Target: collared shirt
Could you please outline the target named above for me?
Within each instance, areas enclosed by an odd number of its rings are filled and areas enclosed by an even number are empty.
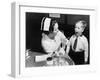
[[[75,51],[73,48],[73,47],[76,37],[74,34],[70,39],[69,41],[69,45],[70,45],[73,51],[77,52],[84,51],[87,53],[88,53],[88,43],[87,39],[84,35],[80,36],[77,37],[78,40],[77,45]]]

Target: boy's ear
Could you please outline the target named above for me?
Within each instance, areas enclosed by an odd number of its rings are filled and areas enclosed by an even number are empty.
[[[82,32],[84,32],[85,27],[84,29],[83,27]]]

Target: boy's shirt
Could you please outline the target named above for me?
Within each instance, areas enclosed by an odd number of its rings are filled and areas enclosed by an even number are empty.
[[[80,36],[76,37],[77,36],[75,35],[74,35],[70,38],[69,43],[70,47],[71,45],[72,50],[76,52],[85,51],[87,54],[88,52],[88,43],[87,39],[84,35]],[[75,51],[73,48],[75,41],[75,40],[77,37],[77,45]]]

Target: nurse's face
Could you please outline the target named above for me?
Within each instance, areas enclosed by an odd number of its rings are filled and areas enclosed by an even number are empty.
[[[55,23],[53,32],[49,33],[49,35],[48,35],[50,39],[54,39],[58,31],[58,23]]]
[[[55,39],[56,34],[52,32],[53,33],[49,33],[48,36],[50,39]]]
[[[57,33],[58,29],[58,23],[55,23],[54,28],[54,33]]]

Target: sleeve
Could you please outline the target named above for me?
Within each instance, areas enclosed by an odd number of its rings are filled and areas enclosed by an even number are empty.
[[[85,56],[85,62],[87,62],[88,58],[88,41],[86,37],[84,37],[84,44]]]
[[[67,45],[68,44],[68,40],[62,32],[60,32],[60,36],[62,41],[63,42]]]
[[[68,55],[70,48],[71,44],[72,46],[72,41],[73,35],[69,40],[67,46],[66,52]]]

